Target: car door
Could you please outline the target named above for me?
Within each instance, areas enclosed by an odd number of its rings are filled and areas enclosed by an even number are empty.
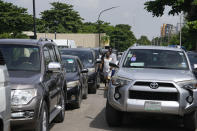
[[[53,73],[48,71],[48,65],[50,62],[54,62],[53,61],[49,52],[49,50],[48,46],[44,46],[43,49],[44,60],[45,66],[44,82],[46,89],[47,87],[46,91],[47,89],[49,96],[49,105],[50,103],[49,111],[52,112],[55,108],[56,99],[53,94],[55,88],[55,84],[53,76]]]

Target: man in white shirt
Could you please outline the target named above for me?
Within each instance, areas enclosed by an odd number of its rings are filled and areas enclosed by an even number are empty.
[[[111,62],[115,64],[118,64],[116,53],[115,55],[112,51],[112,47],[110,47],[109,49],[110,55],[111,60],[112,58]],[[115,72],[115,69],[112,68],[111,76],[113,76]]]

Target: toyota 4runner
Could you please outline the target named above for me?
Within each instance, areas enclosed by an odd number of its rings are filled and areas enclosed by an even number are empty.
[[[117,68],[117,70],[111,81],[109,85],[107,102],[106,107],[106,119],[109,126],[116,126],[120,125],[123,117],[123,112],[127,112],[152,115],[159,114],[161,118],[163,116],[160,114],[168,115],[177,116],[182,119],[186,128],[193,130],[197,129],[197,82],[193,74],[192,69],[190,63],[186,54],[182,49],[166,47],[152,46],[134,46],[128,49],[120,61],[119,65],[117,65],[110,63],[110,65]]]

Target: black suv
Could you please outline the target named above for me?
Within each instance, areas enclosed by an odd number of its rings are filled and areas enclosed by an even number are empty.
[[[35,40],[9,39],[0,40],[0,48],[4,56],[10,77],[11,87],[11,128],[16,127],[23,130],[32,129],[36,131],[49,131],[49,123],[54,122],[62,122],[64,119],[65,107],[64,88],[66,84],[64,81],[64,71],[61,64],[61,58],[57,46],[51,41],[45,39]]]
[[[92,49],[86,48],[67,48],[69,49],[64,49],[60,50],[61,54],[64,55],[71,55],[78,56],[82,62],[84,66],[84,67],[88,69],[88,92],[91,93],[96,94],[98,84],[100,84],[99,81],[99,75],[97,71],[98,71],[97,69],[98,65],[97,63],[101,62],[100,60],[96,60],[95,57],[95,53]]]

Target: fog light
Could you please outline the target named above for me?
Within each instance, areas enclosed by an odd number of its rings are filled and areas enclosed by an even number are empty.
[[[193,97],[191,96],[189,96],[186,98],[187,102],[191,104],[193,101]]]
[[[120,93],[116,93],[115,92],[114,97],[116,100],[120,99],[121,96]]]
[[[13,118],[24,118],[25,116],[25,112],[18,112],[16,113],[12,113],[11,116]]]
[[[76,100],[76,99],[75,95],[72,95],[71,98],[71,100]]]

